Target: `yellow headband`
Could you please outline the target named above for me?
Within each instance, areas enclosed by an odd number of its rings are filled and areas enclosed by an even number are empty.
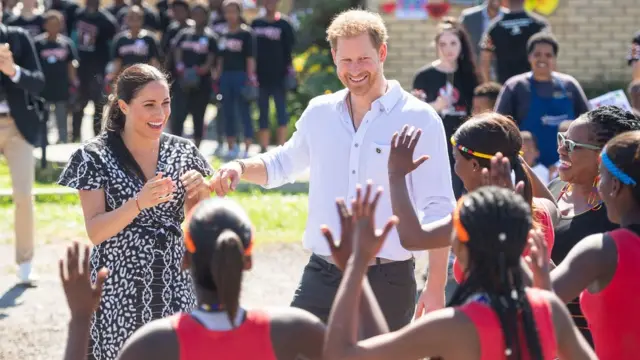
[[[491,155],[492,154],[488,154],[476,152],[466,147],[461,145],[456,142],[453,136],[450,139],[451,144],[455,147],[460,151],[479,158],[490,159],[488,160],[492,159],[495,154]],[[524,151],[518,151],[520,156],[524,155]]]

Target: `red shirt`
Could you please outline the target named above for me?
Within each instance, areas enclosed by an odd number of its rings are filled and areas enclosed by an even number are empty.
[[[506,345],[503,330],[498,316],[495,312],[489,305],[479,302],[471,302],[457,308],[470,318],[476,328],[479,339],[481,351],[481,360],[506,360]],[[543,296],[541,290],[532,288],[528,288],[526,292],[531,307],[544,360],[552,360],[556,358],[556,340],[555,329],[553,323],[551,307],[549,303]],[[519,343],[525,350],[526,339],[523,329],[519,326]],[[521,355],[521,360],[529,360],[530,358],[528,351],[523,351]]]
[[[627,229],[619,229],[608,233],[617,247],[618,260],[615,273],[609,284],[600,292],[593,294],[584,289],[580,296],[580,305],[587,321],[594,341],[596,354],[600,360],[618,360],[637,359],[640,351],[640,308],[639,304],[640,294],[640,236]]]
[[[272,345],[270,333],[270,320],[268,314],[261,311],[248,311],[245,321],[239,327],[226,331],[217,331],[209,330],[187,313],[179,313],[171,317],[172,323],[178,338],[180,349],[180,360],[209,360],[214,358],[218,360],[277,360]]]
[[[536,198],[533,199],[534,204],[533,213],[534,213],[534,217],[543,231],[548,250],[548,257],[551,258],[551,254],[555,240],[555,235],[551,217],[543,205],[535,206]],[[457,258],[455,258],[453,266],[453,274],[457,283],[461,283],[462,279],[465,277],[462,269],[458,262]],[[527,256],[530,250],[528,245],[523,252],[523,256]]]

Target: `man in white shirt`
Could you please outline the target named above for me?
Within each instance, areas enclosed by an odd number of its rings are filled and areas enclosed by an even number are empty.
[[[392,135],[406,124],[424,130],[415,152],[430,155],[430,159],[407,176],[413,204],[424,225],[450,215],[455,204],[451,181],[446,139],[441,119],[431,107],[403,90],[398,82],[384,78],[383,65],[387,55],[387,30],[379,15],[363,10],[350,10],[338,15],[327,31],[338,76],[346,88],[333,94],[319,96],[311,100],[296,125],[296,133],[282,146],[252,159],[233,161],[221,167],[211,181],[212,190],[221,196],[236,188],[240,178],[270,189],[295,180],[298,175],[310,167],[309,211],[303,244],[313,253],[305,269],[291,305],[308,310],[326,322],[342,275],[333,263],[328,246],[319,228],[326,224],[335,235],[341,230],[335,204],[336,198],[343,198],[350,204],[355,195],[356,185],[371,179],[375,185],[389,187],[387,167]],[[410,322],[414,311],[416,288],[413,254],[402,247],[397,232],[393,229],[369,270],[368,278],[391,330],[396,330]],[[443,306],[448,252],[446,248],[430,252],[430,277],[425,292],[429,308],[435,309]],[[391,201],[387,190],[380,200],[376,216],[379,225],[392,215]]]

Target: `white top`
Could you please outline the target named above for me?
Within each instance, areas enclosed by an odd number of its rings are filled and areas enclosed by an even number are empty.
[[[303,239],[304,247],[319,255],[330,256],[330,250],[320,230],[321,225],[326,224],[338,239],[340,231],[339,219],[334,201],[342,196],[349,205],[354,198],[357,184],[365,185],[368,179],[385,190],[377,208],[376,225],[381,228],[392,213],[388,177],[388,159],[392,135],[406,124],[422,129],[423,134],[416,148],[414,156],[430,155],[430,159],[406,177],[413,205],[423,225],[450,215],[455,205],[445,133],[441,119],[432,107],[403,90],[397,81],[390,81],[387,93],[372,103],[356,133],[349,115],[346,103],[347,89],[312,99],[296,124],[296,131],[284,145],[260,155],[267,168],[268,179],[265,188],[275,188],[288,182],[293,183],[298,175],[310,168],[309,208],[305,233]],[[397,231],[393,229],[379,253],[379,257],[399,261],[406,260],[412,257],[412,253],[401,246]]]

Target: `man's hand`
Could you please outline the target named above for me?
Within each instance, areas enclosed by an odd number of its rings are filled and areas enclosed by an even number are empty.
[[[429,287],[428,282],[427,282],[422,292],[421,293],[417,303],[415,312],[414,319],[418,319],[423,315],[429,312],[436,310],[441,309],[445,307],[445,297],[444,292],[441,288],[433,287],[435,286]]]
[[[224,165],[214,174],[209,183],[209,188],[211,192],[215,192],[219,196],[224,196],[230,192],[235,190],[241,179],[242,173],[242,168],[239,162],[233,161]]]
[[[13,55],[9,47],[9,44],[5,43],[5,44],[0,45],[0,71],[10,78],[15,76],[16,72],[14,58],[13,60]]]

